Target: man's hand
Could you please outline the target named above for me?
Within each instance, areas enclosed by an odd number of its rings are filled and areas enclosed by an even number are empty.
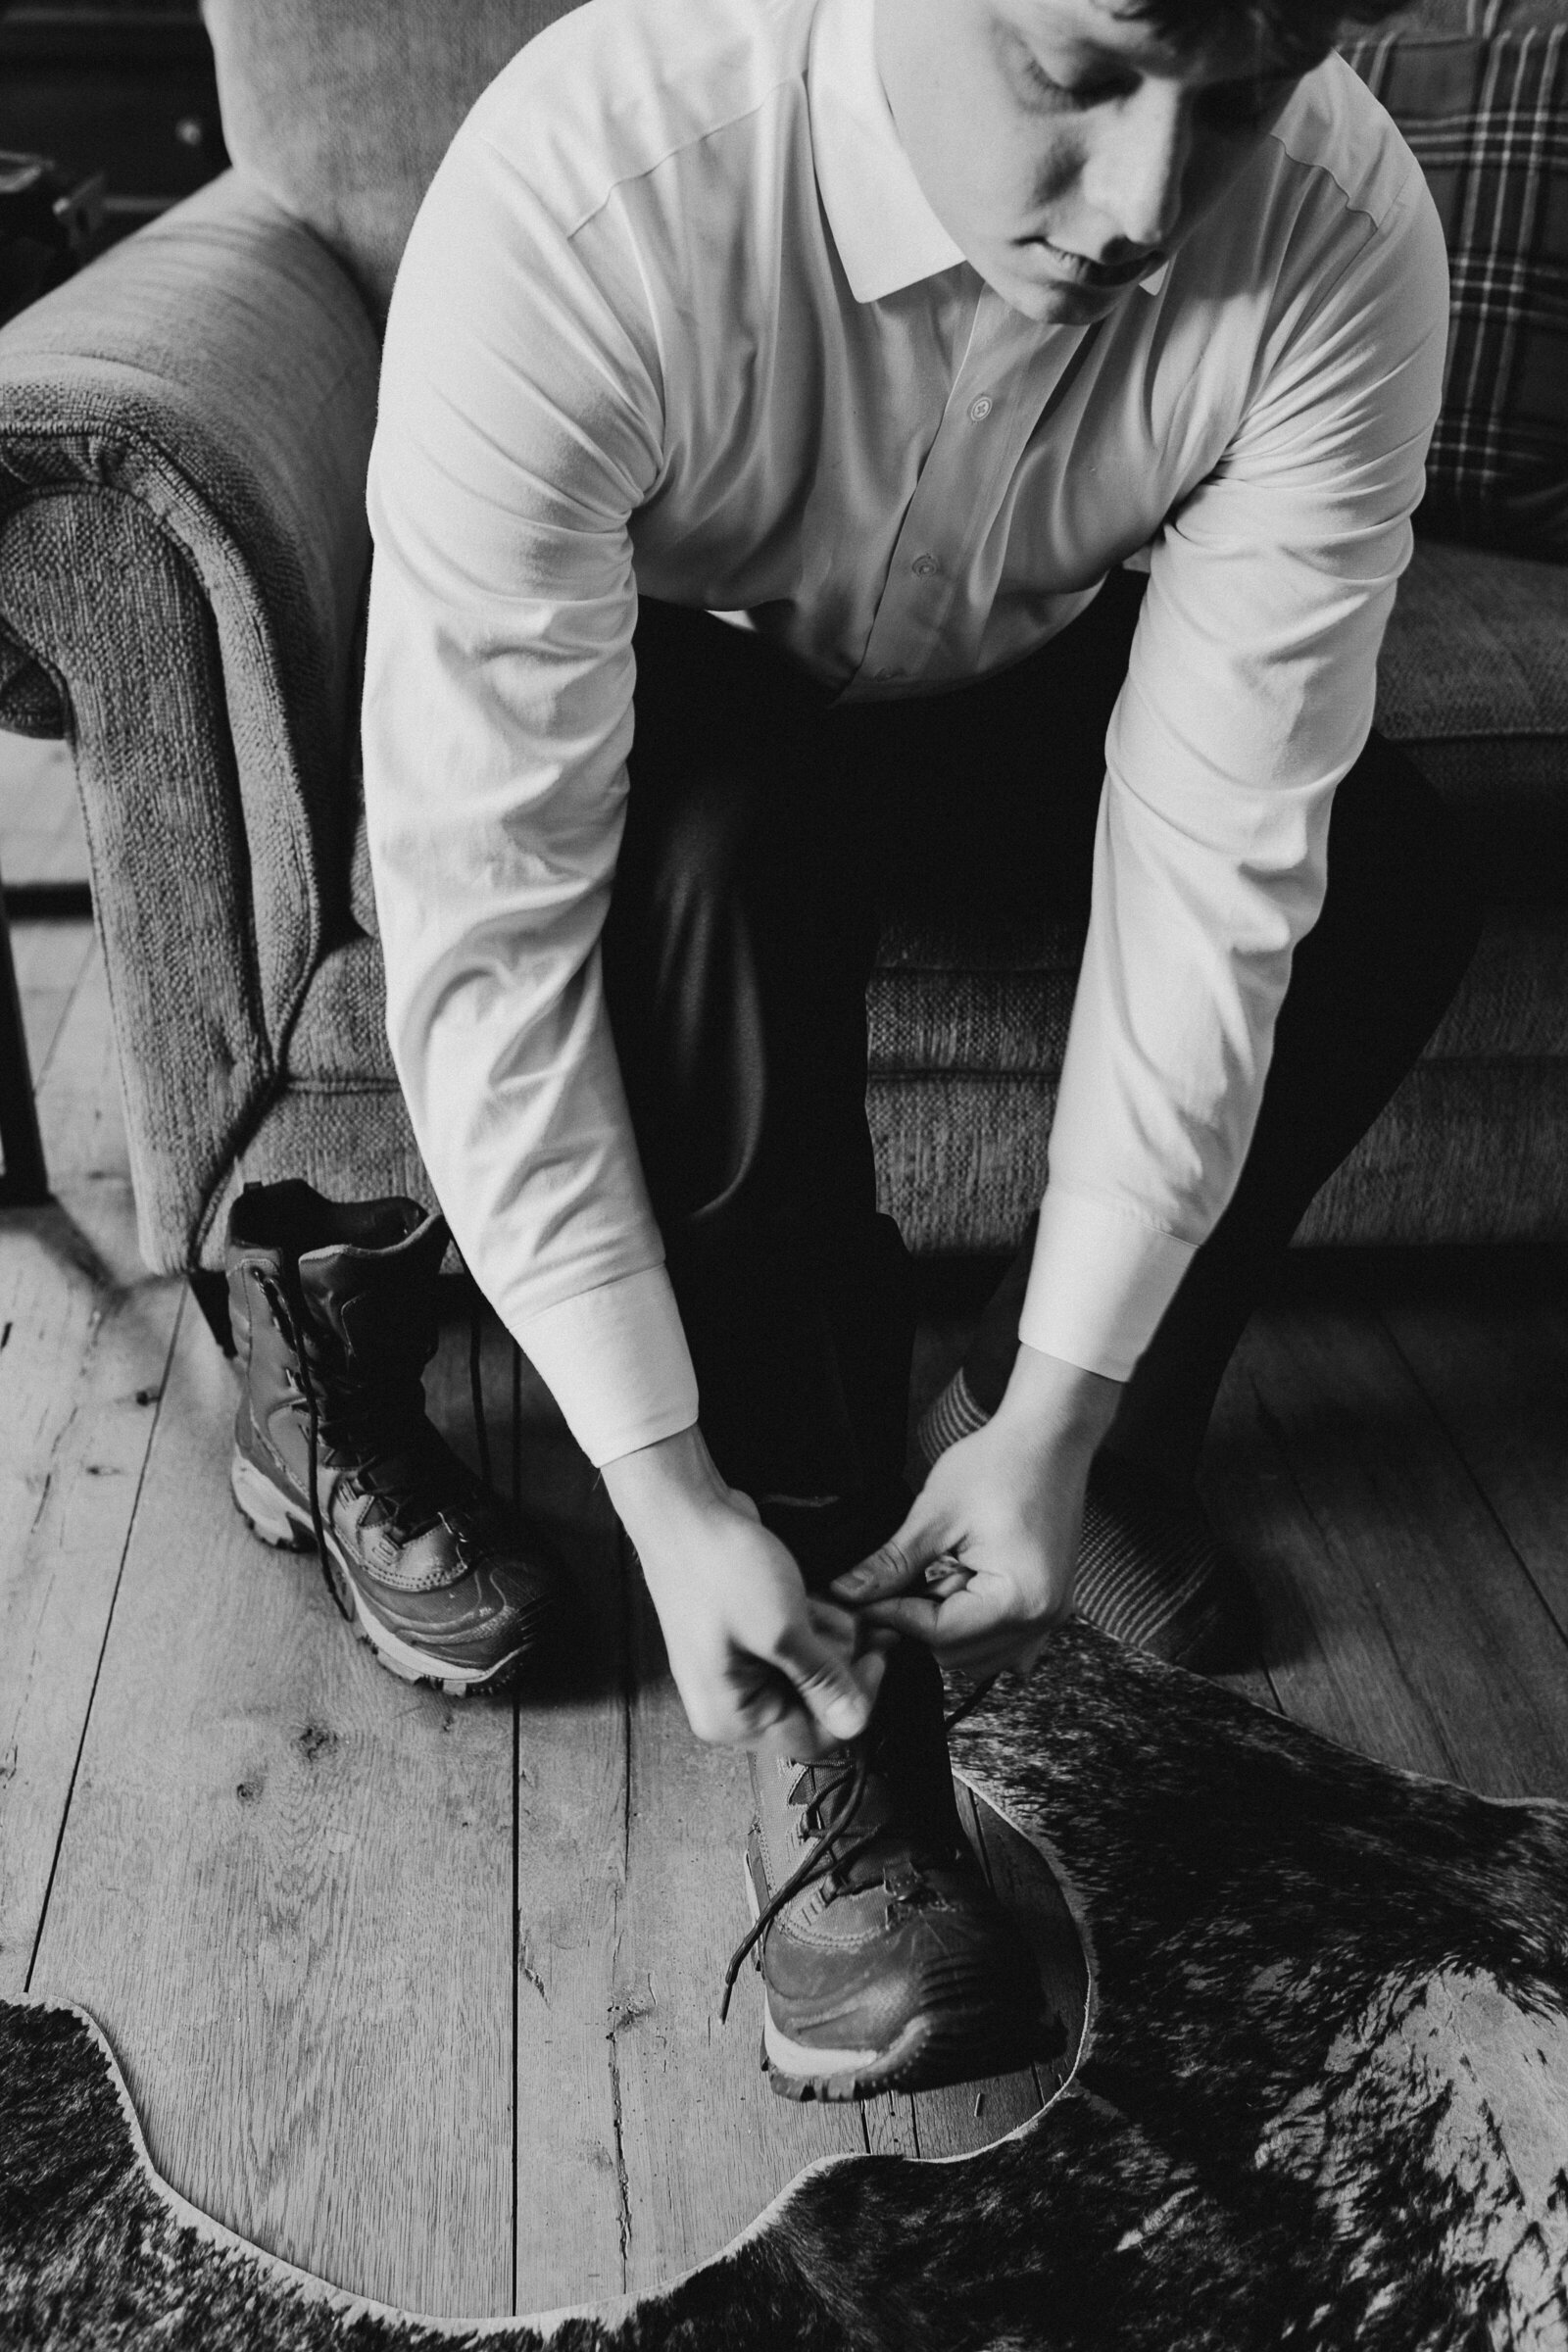
[[[807,1760],[863,1731],[883,1673],[885,1638],[869,1640],[849,1611],[808,1596],[799,1568],[787,1547],[762,1527],[754,1501],[722,1480],[695,1427],[605,1466],[606,1484],[636,1549],[663,1631],[670,1667],[694,1733],[708,1743],[765,1747]]]
[[[1112,1421],[1121,1385],[1022,1346],[1003,1403],[988,1425],[956,1444],[939,1458],[902,1526],[877,1552],[836,1581],[831,1592],[874,1625],[921,1640],[949,1666],[984,1676],[1010,1665],[1026,1671],[1036,1662],[1051,1629],[1070,1611],[1087,1476],[1091,1459]]]

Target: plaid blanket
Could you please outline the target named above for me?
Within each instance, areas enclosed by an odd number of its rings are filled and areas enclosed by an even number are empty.
[[[1496,0],[1461,11],[1440,4],[1344,47],[1344,54],[1390,112],[1424,168],[1446,232],[1453,290],[1445,398],[1429,460],[1428,490],[1418,526],[1436,535],[1568,561],[1568,0]]]

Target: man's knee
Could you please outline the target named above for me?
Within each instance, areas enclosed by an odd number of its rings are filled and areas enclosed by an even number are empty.
[[[615,890],[618,897],[633,888],[649,913],[665,922],[681,923],[702,907],[735,898],[751,859],[750,845],[756,822],[755,795],[743,774],[694,761],[673,790],[662,780],[650,790],[633,765],[625,838],[617,867]]]

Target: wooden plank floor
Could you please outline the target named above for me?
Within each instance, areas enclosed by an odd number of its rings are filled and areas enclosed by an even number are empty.
[[[633,1573],[596,1488],[531,1379],[513,1396],[510,1355],[493,1328],[485,1349],[497,1476],[522,1480],[571,1559],[575,1615],[565,1670],[519,1707],[452,1705],[390,1679],[341,1626],[313,1563],[267,1552],[232,1515],[224,1476],[233,1381],[178,1285],[139,1273],[101,964],[84,926],[19,927],[17,946],[57,1201],[0,1222],[0,1988],[70,1995],[100,2017],[124,2064],[159,2165],[183,2192],[260,2242],[346,2285],[417,2310],[476,2317],[643,2289],[713,2252],[814,2155],[868,2146],[946,2156],[1012,2128],[1053,2088],[1028,2077],[842,2111],[776,2101],[757,2073],[757,1984],[747,1972],[727,2030],[715,2024],[722,1960],[745,1923],[737,1856],[747,1807],[742,1764],[690,1740]],[[1391,1761],[1501,1793],[1568,1794],[1568,1328],[1561,1258],[1530,1253],[1298,1263],[1248,1337],[1223,1396],[1205,1476],[1210,1504],[1258,1594],[1259,1647],[1238,1688]],[[969,1807],[991,1872],[1066,1974],[1060,1915],[1015,1838]],[[467,1449],[466,1330],[455,1320],[429,1383],[436,1416]],[[923,1328],[918,1378],[929,1388],[962,1341],[964,1314],[946,1310]]]
[[[0,875],[10,884],[62,883],[87,879],[86,844],[71,755],[63,742],[0,734]]]

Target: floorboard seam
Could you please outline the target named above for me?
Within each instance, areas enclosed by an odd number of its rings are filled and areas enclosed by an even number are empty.
[[[622,1741],[622,1871],[614,1898],[615,1912],[611,1974],[611,2007],[608,2032],[621,2293],[630,2291],[632,2227],[629,2177],[625,2158],[618,2036],[624,2018],[618,1993],[624,1907],[629,1895],[634,1740],[638,1677],[636,1580],[641,1572],[628,1538],[617,1524],[614,1550],[620,1609]]]
[[[519,2310],[520,2200],[518,2071],[520,2063],[518,1974],[522,1961],[522,1936],[520,1916],[520,1701],[514,1697],[512,1712],[513,1726],[512,1813],[512,1905],[513,1954],[511,2019],[512,2046],[511,2090],[512,2230],[511,2269],[513,2314]]]
[[[628,2170],[625,2157],[621,2078],[617,2037],[626,2017],[617,1995],[612,1991],[607,2035],[609,2056],[616,2195],[616,2220],[620,2266],[620,2292],[628,2291],[632,2228]],[[618,1959],[620,1936],[618,1918],[613,1945]],[[616,1905],[618,1913],[620,1896],[617,1890]],[[619,1970],[612,1972],[612,1984]]]
[[[99,1648],[60,1819],[24,1984],[24,1994],[31,1990],[89,1729],[146,1480],[147,1469],[160,1427],[171,1371],[188,1298],[182,1297],[176,1309],[146,1445],[141,1459]]]

